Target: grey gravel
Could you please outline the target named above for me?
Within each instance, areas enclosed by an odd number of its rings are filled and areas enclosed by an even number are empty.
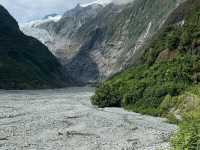
[[[110,108],[100,109],[92,106],[89,100],[90,96],[94,94],[94,88],[83,87],[81,88],[73,88],[54,90],[21,91],[0,91],[0,150],[79,150],[156,150],[161,149],[165,150],[169,148],[169,143],[168,143],[170,136],[175,130],[177,126],[166,123],[164,119],[152,117],[126,111],[120,108]]]

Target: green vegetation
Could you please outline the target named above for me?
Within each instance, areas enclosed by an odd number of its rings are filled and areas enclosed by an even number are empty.
[[[179,130],[177,134],[173,137],[171,141],[173,148],[173,150],[199,150],[200,148],[200,120],[194,120],[192,117],[190,121],[183,121],[179,126],[180,129]],[[199,113],[198,116],[200,115]]]
[[[26,36],[20,31],[17,23],[13,17],[0,5],[0,37],[0,89],[24,89],[45,88],[62,87],[64,86],[63,82],[65,81],[65,77],[63,73],[62,68],[55,57],[49,52],[48,48],[41,43],[37,40],[31,37]]]
[[[186,92],[179,96],[173,97],[171,97],[171,103],[173,100],[173,107],[172,105],[167,108],[171,110],[170,114],[171,113],[176,114],[176,115],[181,116],[181,121],[179,121],[179,129],[177,133],[172,137],[171,141],[173,148],[173,150],[182,150],[180,149],[187,150],[199,150],[200,148],[200,85],[195,85],[197,86],[193,86],[186,90]]]
[[[120,74],[115,76],[111,79],[105,82],[97,88],[96,93],[92,98],[92,103],[101,107],[118,106],[123,106],[130,110],[137,112],[154,115],[161,115],[160,106],[166,95],[175,96],[179,94],[183,91],[189,86],[193,83],[192,77],[194,73],[194,68],[193,64],[200,63],[199,58],[194,56],[188,55],[182,55],[180,54],[177,58],[171,61],[165,61],[156,63],[152,66],[144,65],[134,68],[128,70]]]
[[[121,106],[129,110],[150,115],[167,117],[171,123],[175,123],[179,124],[180,128],[176,135],[175,134],[171,141],[174,150],[196,150],[200,149],[200,84],[199,86],[200,78],[200,57],[199,53],[200,43],[200,6],[195,4],[195,5],[184,18],[184,23],[180,22],[168,26],[161,30],[162,32],[157,35],[153,39],[146,51],[144,57],[142,58],[144,63],[136,67],[131,68],[116,75],[98,86],[95,94],[91,99],[92,103],[100,107]]]
[[[45,46],[44,46],[38,41],[30,37],[27,37],[23,35],[16,35],[11,37],[7,36],[0,36],[0,48],[1,52],[0,59],[0,89],[30,89],[39,88],[58,87],[61,85],[63,86],[64,77],[61,66],[52,54],[48,50]]]

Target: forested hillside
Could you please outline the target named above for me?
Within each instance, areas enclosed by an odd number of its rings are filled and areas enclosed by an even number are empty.
[[[71,78],[65,74],[63,68],[57,60],[51,53],[46,46],[37,40],[31,37],[24,35],[20,30],[18,25],[16,21],[3,6],[0,5],[0,89],[26,89],[45,88],[49,88],[62,87],[66,85],[70,85],[72,82],[72,78]]]

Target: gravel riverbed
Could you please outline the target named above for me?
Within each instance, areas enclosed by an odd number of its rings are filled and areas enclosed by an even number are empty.
[[[74,88],[51,90],[21,91],[0,91],[0,150],[158,150],[162,149],[165,150],[169,148],[169,144],[168,142],[171,134],[176,130],[176,126],[171,124],[166,123],[164,119],[148,116],[126,111],[120,108],[108,108],[100,109],[91,105],[90,100],[90,96],[94,94],[94,89],[88,87]]]

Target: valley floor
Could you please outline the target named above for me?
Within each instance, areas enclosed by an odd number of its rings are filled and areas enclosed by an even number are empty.
[[[169,137],[176,128],[176,126],[166,123],[164,119],[141,115],[136,113],[128,112],[120,108],[111,108],[99,109],[91,105],[89,100],[90,96],[94,94],[94,89],[86,87],[84,88],[72,88],[56,90],[21,91],[0,91],[0,150],[10,149],[11,150],[61,150],[134,150],[148,150],[167,149],[169,146]]]

